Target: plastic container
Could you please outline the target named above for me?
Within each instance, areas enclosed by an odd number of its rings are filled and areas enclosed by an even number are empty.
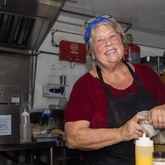
[[[152,137],[158,134],[160,131],[159,129],[155,129],[152,124],[151,124],[146,120],[142,121],[141,120],[139,124],[143,126],[148,132],[150,137]],[[139,112],[146,117],[146,119],[149,113],[149,111],[145,110]]]
[[[165,165],[165,152],[157,151],[159,152],[154,152],[153,155],[153,165]]]
[[[23,143],[27,142],[31,142],[32,132],[32,126],[30,122],[30,115],[26,110],[25,108],[24,110],[21,114],[20,130],[20,142]]]
[[[135,157],[136,165],[153,165],[153,153],[154,149],[153,144],[153,140],[152,140],[148,137],[146,137],[145,132],[142,137],[141,137],[137,140],[135,142]]]

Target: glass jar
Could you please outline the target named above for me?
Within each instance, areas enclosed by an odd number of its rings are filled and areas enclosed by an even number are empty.
[[[165,152],[157,151],[158,152],[154,152],[153,155],[153,165],[165,165]]]

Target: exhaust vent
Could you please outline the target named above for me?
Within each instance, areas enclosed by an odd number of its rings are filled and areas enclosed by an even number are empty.
[[[6,14],[1,13],[0,16],[0,45],[3,46],[19,48],[24,49],[30,49],[31,47],[29,40],[30,42],[30,40],[33,28],[34,28],[35,20],[34,18],[27,18],[22,16]]]
[[[63,6],[65,2],[65,0],[5,0],[5,4],[4,2],[0,7],[1,7],[0,16],[0,50],[14,51],[15,53],[18,49],[18,52],[23,51],[27,53],[28,52],[30,53],[38,50],[42,43],[45,38],[51,29],[55,22],[59,13],[59,11]]]

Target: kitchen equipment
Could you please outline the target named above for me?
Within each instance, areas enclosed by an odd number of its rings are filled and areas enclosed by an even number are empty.
[[[1,7],[0,16],[0,49],[6,51],[14,52],[18,52],[21,54],[31,54],[34,52],[32,51],[37,51],[51,29],[55,22],[59,13],[59,11],[63,5],[65,1],[66,0],[5,0],[4,3],[0,2],[1,4],[0,9]]]
[[[141,58],[141,63],[147,64],[151,66],[158,74],[162,73],[162,72],[165,67],[165,59],[164,55],[162,56],[146,56]]]
[[[0,85],[0,144],[10,144],[19,143],[19,132],[20,106],[20,87],[17,85]]]

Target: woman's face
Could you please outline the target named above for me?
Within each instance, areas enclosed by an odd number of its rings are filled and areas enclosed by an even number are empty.
[[[124,47],[120,34],[115,31],[109,24],[99,24],[101,25],[96,25],[98,26],[94,28],[91,34],[91,42],[90,40],[92,55],[96,57],[95,58],[97,62],[102,64],[103,65],[107,65],[111,63],[118,63],[122,60],[124,53]]]

